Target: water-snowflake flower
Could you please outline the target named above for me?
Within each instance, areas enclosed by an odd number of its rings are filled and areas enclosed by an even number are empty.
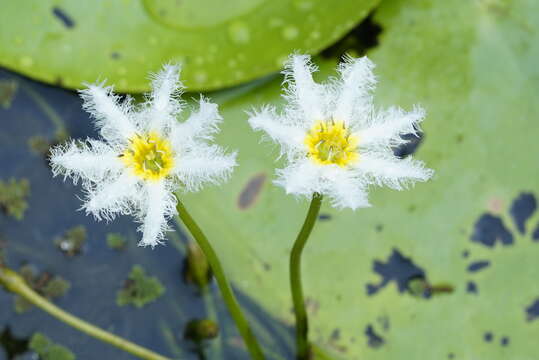
[[[284,96],[287,103],[283,111],[278,113],[274,107],[267,106],[250,114],[249,122],[254,130],[262,130],[281,147],[281,155],[285,155],[288,162],[286,167],[278,170],[276,183],[284,188],[287,193],[310,198],[315,193],[328,196],[336,208],[356,208],[369,206],[367,192],[369,185],[384,185],[399,190],[416,181],[427,181],[434,172],[426,168],[423,163],[410,157],[402,159],[393,154],[392,147],[405,143],[404,134],[418,134],[419,124],[426,114],[418,105],[408,112],[396,107],[380,110],[375,108],[372,95],[376,81],[373,71],[374,65],[367,57],[359,58],[346,57],[338,67],[339,77],[332,78],[325,84],[315,83],[311,75],[317,69],[306,55],[291,55],[284,70],[286,89]]]
[[[73,140],[52,149],[50,158],[53,174],[72,178],[76,184],[80,179],[86,195],[83,208],[98,219],[112,220],[117,214],[132,214],[141,225],[142,239],[139,244],[154,246],[163,241],[165,232],[169,230],[168,221],[176,212],[176,202],[175,191],[197,191],[206,183],[217,183],[227,179],[235,165],[236,153],[227,154],[221,147],[210,143],[221,119],[217,106],[201,96],[197,107],[184,122],[177,119],[185,105],[180,98],[183,87],[179,79],[179,66],[167,65],[160,72],[152,77],[152,91],[141,104],[135,105],[130,97],[123,98],[113,93],[113,87],[101,84],[91,85],[81,92],[85,109],[94,117],[102,139]]]

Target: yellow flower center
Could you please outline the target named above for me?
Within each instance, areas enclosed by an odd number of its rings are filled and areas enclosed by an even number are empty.
[[[358,153],[357,149],[359,140],[357,136],[352,135],[346,127],[345,123],[341,121],[337,122],[333,121],[326,122],[318,121],[306,135],[304,142],[307,147],[309,157],[316,163],[324,165],[334,164],[343,167],[358,160]]]
[[[130,146],[122,153],[121,158],[124,164],[133,170],[134,174],[145,180],[158,180],[168,175],[172,169],[174,164],[174,158],[170,142],[153,132],[143,135],[136,135],[130,139]]]

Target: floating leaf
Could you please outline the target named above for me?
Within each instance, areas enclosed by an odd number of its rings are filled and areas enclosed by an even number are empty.
[[[35,333],[30,340],[29,344],[29,348],[37,354],[41,360],[75,360],[76,358],[74,354],[68,349],[60,345],[55,344],[47,337],[41,333]]]
[[[109,248],[113,249],[118,251],[123,250],[126,248],[127,241],[125,237],[121,234],[117,233],[108,233],[106,237],[106,241]]]
[[[371,189],[372,208],[353,211],[336,211],[325,204],[321,211],[324,217],[317,224],[303,256],[304,291],[308,299],[312,341],[347,358],[389,359],[393,358],[428,359],[533,359],[538,351],[533,339],[539,337],[539,321],[535,320],[539,290],[537,286],[539,243],[533,239],[539,220],[538,212],[528,205],[524,219],[514,223],[514,211],[525,194],[539,195],[539,129],[536,125],[539,108],[539,3],[531,0],[508,1],[496,0],[468,1],[396,0],[383,2],[373,20],[383,28],[378,47],[369,53],[375,64],[380,85],[374,97],[381,106],[399,105],[409,110],[417,102],[427,109],[423,138],[414,155],[436,170],[435,179],[403,193],[386,189]],[[186,196],[185,203],[210,238],[234,282],[279,318],[292,323],[288,278],[288,255],[309,204],[295,200],[268,182],[256,191],[257,200],[250,208],[239,207],[239,199],[254,178],[263,174],[273,179],[278,149],[269,143],[259,144],[259,137],[251,132],[244,109],[270,102],[278,105],[281,77],[221,95],[224,120],[220,141],[239,150],[239,167],[227,185]],[[439,291],[440,296],[416,297],[400,285],[400,276],[413,265],[424,273],[425,283]],[[476,224],[484,214],[500,219],[498,225],[481,227],[497,239],[491,247],[475,240]],[[321,67],[320,80],[332,75],[333,61],[317,60]],[[487,260],[491,266],[468,270],[471,264]],[[369,294],[368,284],[377,284],[379,291]],[[385,272],[374,271],[379,263],[386,265]],[[503,241],[502,234],[511,234],[512,242]],[[402,256],[389,261],[394,250]],[[491,340],[485,341],[484,333],[492,333]]]
[[[28,285],[39,294],[49,300],[53,300],[63,296],[71,287],[70,283],[66,280],[59,276],[54,276],[48,272],[43,272],[37,275],[34,268],[30,265],[22,266],[19,271],[20,274]],[[29,310],[33,307],[33,304],[21,296],[17,295],[14,299],[14,308],[17,313],[23,313]]]
[[[130,304],[140,308],[154,301],[162,295],[165,291],[165,289],[161,282],[155,277],[147,276],[145,270],[139,265],[134,265],[122,289],[118,292],[116,301],[119,307]]]
[[[79,255],[82,251],[82,249],[86,241],[87,235],[85,226],[79,225],[69,229],[61,236],[54,239],[54,243],[62,252],[68,256],[72,256]]]
[[[28,180],[23,178],[19,180],[12,178],[7,181],[0,180],[0,209],[4,211],[6,214],[11,216],[18,220],[22,220],[25,212],[28,206],[27,199],[30,194],[30,184]]]
[[[173,0],[79,1],[73,0],[58,2],[49,0],[36,2],[7,2],[0,13],[0,21],[4,26],[0,36],[0,65],[4,66],[43,81],[71,88],[79,88],[83,82],[92,82],[105,78],[116,85],[116,89],[123,92],[140,92],[148,90],[147,74],[149,70],[156,71],[167,61],[185,63],[182,77],[189,89],[214,89],[236,84],[265,75],[280,68],[284,59],[294,50],[315,53],[338,39],[369,13],[379,0],[338,1],[314,0],[236,0],[223,2],[219,0],[179,1]],[[28,22],[19,21],[22,15]]]

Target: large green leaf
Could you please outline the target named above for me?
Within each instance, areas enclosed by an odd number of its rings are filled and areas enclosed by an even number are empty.
[[[104,0],[98,1],[56,0],[40,1],[3,1],[0,13],[0,65],[4,66],[43,81],[71,88],[80,88],[82,82],[93,82],[103,77],[116,85],[116,89],[123,92],[140,92],[148,90],[147,72],[158,70],[165,61],[184,63],[183,79],[190,90],[213,89],[240,83],[278,70],[290,52],[297,50],[314,54],[338,39],[364,17],[379,0],[337,1],[315,0],[188,0],[184,1],[168,0]]]
[[[378,47],[369,54],[376,64],[380,83],[375,97],[380,106],[422,104],[428,111],[423,142],[415,155],[437,171],[434,180],[408,191],[399,192],[374,188],[371,193],[372,208],[355,211],[335,211],[326,205],[322,210],[328,220],[318,222],[304,255],[305,292],[309,300],[312,338],[316,343],[342,353],[346,359],[536,359],[539,322],[533,318],[539,311],[538,275],[539,243],[531,240],[539,216],[532,205],[539,190],[539,128],[536,124],[539,111],[539,3],[534,0],[503,1],[419,0],[394,0],[383,2],[374,19],[384,28]],[[221,142],[239,150],[239,167],[228,185],[187,196],[186,203],[213,241],[235,283],[280,318],[292,323],[291,302],[288,289],[288,255],[307,208],[307,203],[293,199],[271,184],[278,150],[270,144],[259,144],[259,135],[253,135],[246,122],[245,107],[267,103],[279,103],[280,77],[263,84],[253,85],[222,98],[224,119]],[[407,279],[423,273],[430,285],[448,284],[452,292],[427,299],[413,296],[405,289]],[[332,61],[317,60],[322,63],[321,80],[331,74]],[[513,220],[526,223],[522,234]],[[382,283],[384,271],[389,283]]]

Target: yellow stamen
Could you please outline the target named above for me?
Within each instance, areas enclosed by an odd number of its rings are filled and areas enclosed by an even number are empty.
[[[304,142],[307,147],[309,157],[316,163],[324,165],[334,164],[343,167],[358,160],[359,155],[357,149],[359,141],[358,137],[351,134],[344,122],[332,120],[328,122],[318,121],[306,135]]]
[[[133,170],[134,174],[145,180],[159,180],[168,175],[172,169],[174,164],[174,158],[170,142],[166,139],[161,138],[158,134],[151,132],[144,135],[136,135],[130,139],[129,147],[122,153],[120,158],[125,165]]]

